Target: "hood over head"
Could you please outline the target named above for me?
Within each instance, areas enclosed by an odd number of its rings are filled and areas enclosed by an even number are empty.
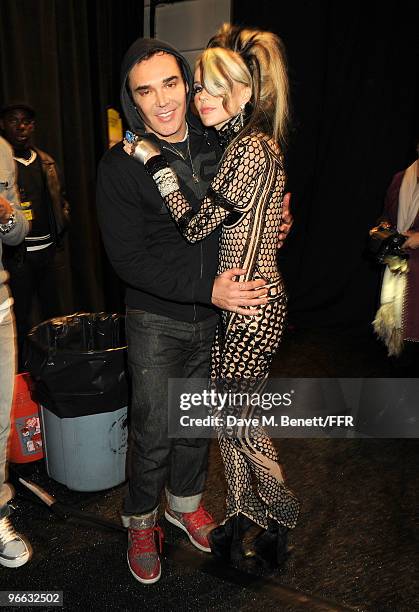
[[[139,61],[147,56],[154,51],[164,51],[174,56],[180,60],[183,75],[189,88],[187,96],[187,107],[189,105],[192,94],[193,78],[191,70],[187,61],[176,49],[166,42],[157,39],[139,38],[130,46],[123,59],[121,67],[121,103],[124,114],[131,130],[135,132],[140,133],[145,131],[144,123],[132,100],[128,85],[128,75],[132,67]]]

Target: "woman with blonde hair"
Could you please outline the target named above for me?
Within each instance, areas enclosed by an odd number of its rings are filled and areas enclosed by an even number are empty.
[[[204,126],[216,128],[224,153],[217,173],[198,211],[193,210],[180,190],[177,177],[154,142],[129,134],[124,149],[145,164],[181,233],[190,242],[201,241],[221,224],[218,273],[233,267],[247,270],[238,280],[265,279],[267,303],[247,313],[223,311],[212,350],[211,381],[220,392],[260,392],[264,386],[284,329],[286,310],[286,295],[283,280],[277,265],[277,237],[281,223],[285,178],[282,149],[285,140],[288,117],[288,84],[284,48],[276,34],[224,24],[197,61],[193,94],[195,105]],[[255,555],[270,565],[282,564],[287,554],[287,531],[296,525],[300,503],[287,487],[274,444],[261,427],[252,425],[228,430],[224,427],[218,428],[218,436],[228,487],[226,521],[208,535],[215,555],[236,560],[241,554],[241,539],[252,521],[264,530],[254,542]],[[247,420],[258,411],[256,407],[247,405],[238,409]]]

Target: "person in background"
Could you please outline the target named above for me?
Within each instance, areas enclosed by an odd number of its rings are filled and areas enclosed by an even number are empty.
[[[17,165],[17,182],[22,207],[32,225],[31,230],[19,246],[5,250],[4,263],[10,274],[10,284],[15,303],[15,311],[18,340],[19,370],[23,369],[23,345],[27,335],[33,325],[53,317],[65,315],[71,313],[71,289],[70,272],[67,262],[63,240],[70,222],[70,208],[64,192],[59,170],[53,158],[32,144],[35,125],[35,110],[24,102],[17,102],[3,107],[0,112],[0,127],[6,139],[12,147]]]
[[[419,160],[417,159],[408,168],[395,174],[386,193],[384,208],[382,217],[407,238],[403,245],[403,249],[409,256],[402,271],[398,268],[392,270],[390,265],[386,265],[381,288],[381,304],[374,321],[374,328],[378,335],[385,343],[388,349],[389,355],[401,356],[403,365],[409,368],[405,375],[419,376],[419,354],[418,350],[419,334]],[[419,142],[416,149],[419,155]]]
[[[12,300],[7,287],[8,274],[4,269],[1,262],[1,257],[3,244],[16,245],[22,242],[29,229],[29,224],[20,209],[15,183],[15,167],[10,146],[4,139],[0,137],[0,565],[11,568],[18,567],[26,563],[30,557],[31,551],[29,543],[19,534],[14,529],[10,519],[11,507],[8,503],[13,496],[13,488],[5,482],[6,475],[7,442],[10,429],[10,414],[13,395],[16,357],[15,346],[15,334],[12,310]]]

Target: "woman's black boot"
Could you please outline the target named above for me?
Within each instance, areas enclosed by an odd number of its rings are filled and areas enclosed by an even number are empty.
[[[254,523],[248,518],[240,513],[231,517],[223,524],[211,531],[208,536],[212,552],[216,557],[228,562],[230,561],[234,563],[240,562],[244,557],[242,545],[243,538],[246,532]]]
[[[268,519],[268,528],[256,538],[253,545],[256,556],[266,566],[270,569],[281,566],[286,560],[288,555],[287,538],[289,529],[281,525],[272,519]]]

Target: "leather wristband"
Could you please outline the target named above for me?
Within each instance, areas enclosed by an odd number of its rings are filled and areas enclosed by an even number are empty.
[[[161,154],[156,156],[151,157],[145,164],[145,168],[148,174],[152,176],[162,169],[170,167],[165,157]]]

